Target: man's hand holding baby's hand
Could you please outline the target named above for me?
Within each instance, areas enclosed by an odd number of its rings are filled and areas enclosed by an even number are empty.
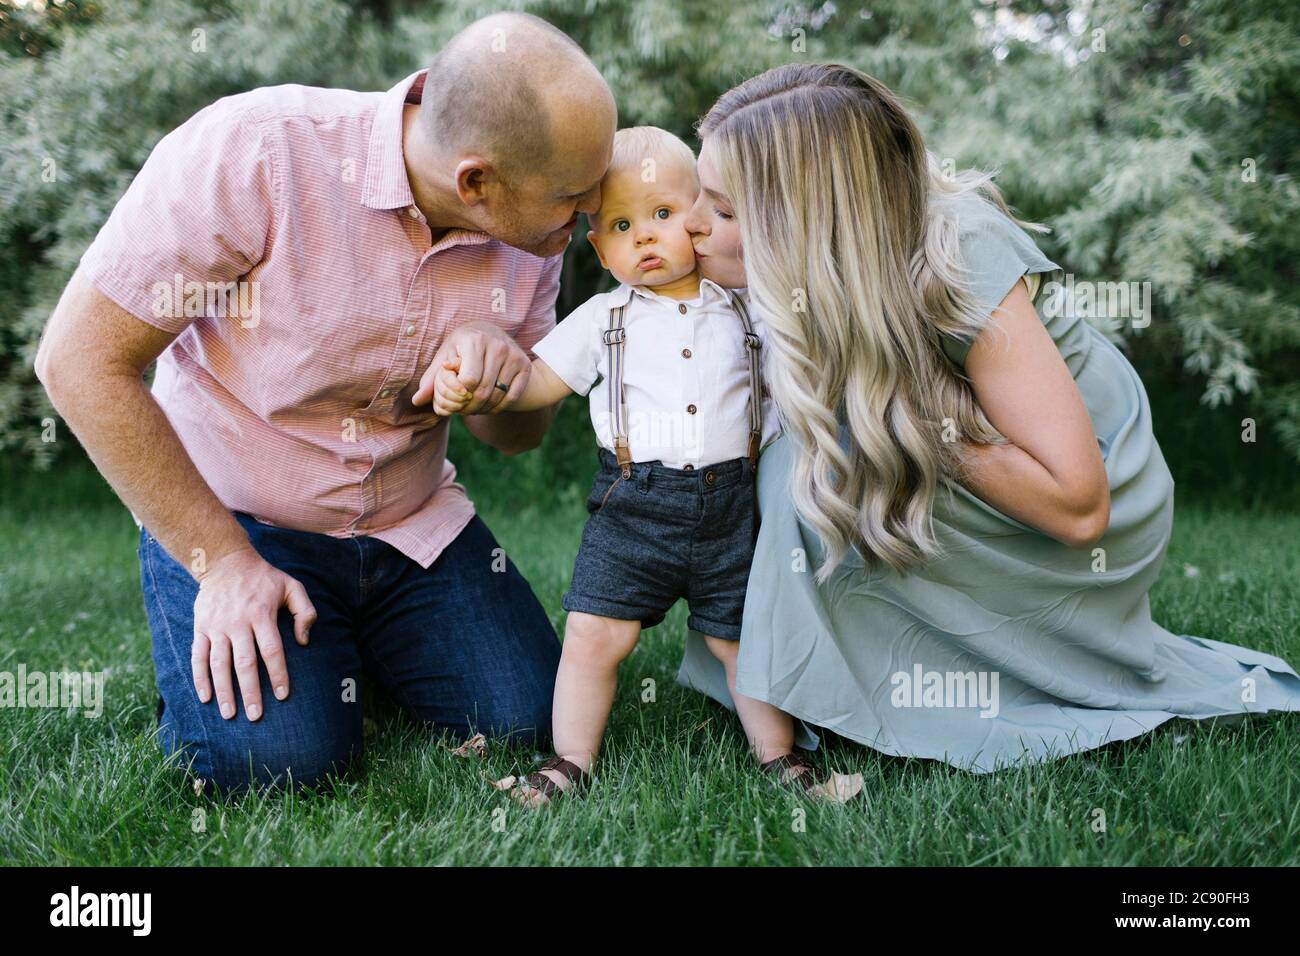
[[[527,386],[531,364],[527,354],[512,337],[501,328],[487,321],[475,321],[459,326],[447,335],[421,378],[418,389],[411,399],[412,405],[419,406],[431,402],[435,379],[446,361],[459,361],[458,377],[463,386],[473,391],[472,398],[463,415],[475,415],[510,410]]]
[[[435,414],[446,417],[462,412],[469,404],[473,397],[473,393],[465,388],[460,382],[458,375],[460,364],[458,356],[443,362],[442,366],[435,375],[432,409]]]

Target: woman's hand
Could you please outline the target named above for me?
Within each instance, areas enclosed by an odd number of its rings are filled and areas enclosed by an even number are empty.
[[[971,347],[965,365],[977,401],[991,423],[1010,441],[1006,446],[979,446],[962,442],[967,461],[961,481],[973,493],[1002,512],[1070,546],[1089,547],[1101,538],[1109,523],[1109,486],[1104,463],[1087,409],[1068,368],[1034,308],[1023,282],[1017,282]]]

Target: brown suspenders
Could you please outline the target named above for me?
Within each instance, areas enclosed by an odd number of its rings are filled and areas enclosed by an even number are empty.
[[[614,443],[614,451],[624,479],[631,478],[631,459],[625,419],[626,409],[623,381],[623,361],[626,332],[624,325],[627,304],[611,308],[609,328],[603,333],[603,340],[608,350],[608,387],[609,417]],[[728,292],[727,297],[742,321],[750,372],[750,432],[747,453],[752,469],[756,467],[762,436],[760,354],[761,340],[754,331],[746,308],[740,296]]]
[[[762,388],[760,366],[761,339],[754,331],[747,309],[740,296],[728,293],[728,297],[741,319],[744,330],[746,346],[749,358],[750,378],[750,433],[747,454],[752,468],[756,468],[762,437]]]
[[[623,324],[627,305],[611,308],[609,329],[604,332],[603,339],[608,351],[608,365],[609,381],[607,390],[611,430],[614,442],[614,449],[622,478],[627,479],[631,477],[631,458],[624,418],[625,408],[622,367],[626,332]]]

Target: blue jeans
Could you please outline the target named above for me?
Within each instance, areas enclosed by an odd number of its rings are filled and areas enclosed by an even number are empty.
[[[281,608],[279,626],[290,682],[290,696],[277,702],[259,659],[264,715],[256,722],[247,721],[236,683],[237,713],[231,720],[221,718],[215,698],[202,705],[194,689],[190,661],[197,582],[142,528],[138,548],[145,608],[151,633],[158,693],[159,738],[162,749],[227,795],[257,784],[314,784],[360,757],[363,749],[362,673],[412,718],[435,730],[447,730],[458,739],[478,731],[541,747],[549,735],[552,697],[561,646],[547,616],[526,580],[498,548],[497,540],[477,515],[427,570],[378,538],[342,538],[266,525],[241,512],[233,513],[264,560],[302,583],[318,613],[306,648],[295,643],[292,616]]]

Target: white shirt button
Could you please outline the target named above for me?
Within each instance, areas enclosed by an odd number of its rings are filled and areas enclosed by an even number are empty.
[[[416,206],[408,207],[407,211],[410,218],[414,219],[418,218],[420,214]]]
[[[407,336],[411,336],[415,334],[416,330],[416,326],[414,324],[410,324],[405,328],[405,333]]]

